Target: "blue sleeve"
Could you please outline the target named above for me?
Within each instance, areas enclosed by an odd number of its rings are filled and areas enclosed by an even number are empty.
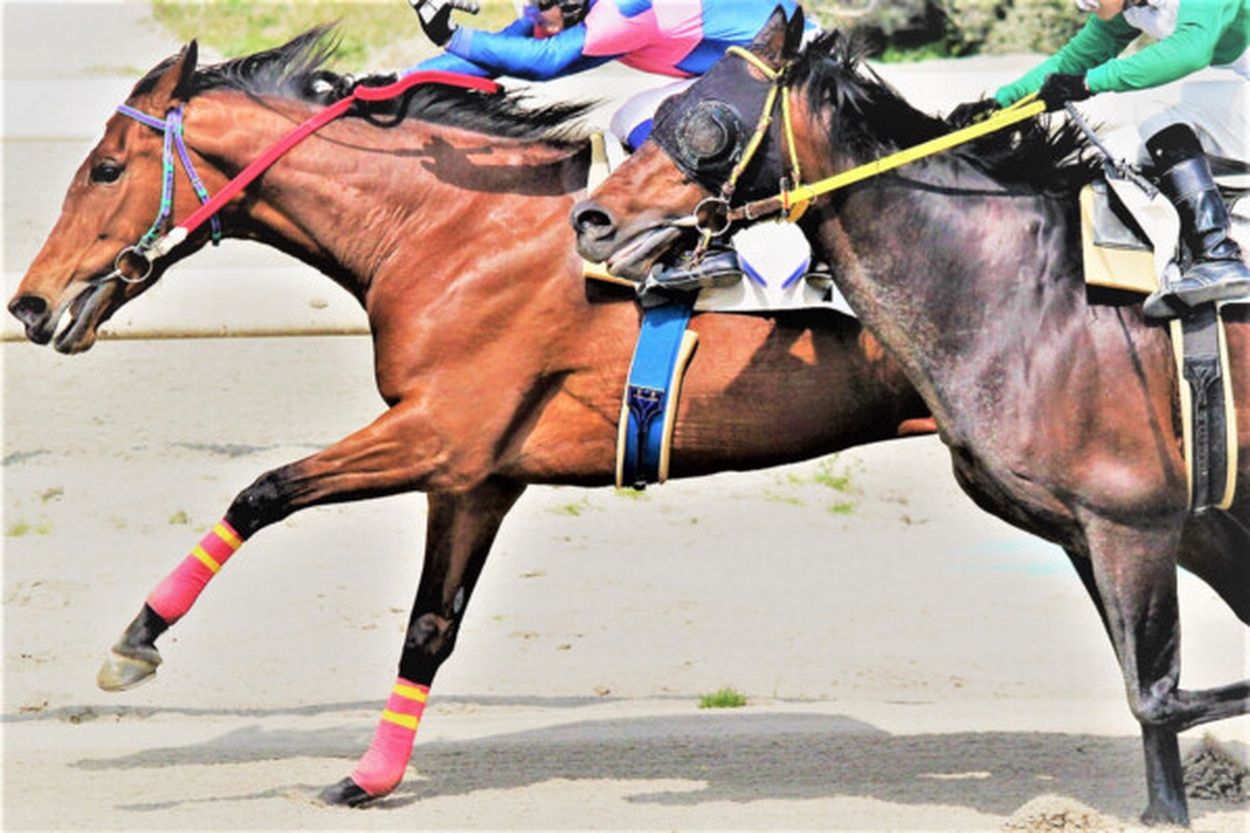
[[[402,75],[407,75],[413,72],[421,70],[435,70],[459,73],[472,76],[492,78],[497,74],[470,61],[465,60],[449,53],[444,53],[428,59],[403,71]]]
[[[406,75],[418,70],[433,70],[453,72],[472,76],[493,78],[499,73],[450,53],[444,52],[403,71],[402,75]],[[499,32],[510,36],[525,37],[534,29],[531,21],[521,18],[514,21]]]
[[[583,54],[586,32],[584,24],[579,24],[548,38],[519,37],[508,32],[492,33],[461,27],[456,30],[446,51],[494,72],[531,80],[549,80],[572,72],[581,71],[605,62],[613,57],[589,58]]]

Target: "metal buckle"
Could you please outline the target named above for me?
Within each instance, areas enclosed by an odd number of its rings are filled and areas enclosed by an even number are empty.
[[[731,225],[731,210],[728,201],[721,197],[707,197],[700,201],[693,210],[694,227],[698,231],[710,237],[718,237],[726,233]]]
[[[154,265],[153,259],[149,258],[145,250],[141,249],[137,246],[129,246],[120,251],[114,261],[114,273],[108,277],[114,276],[126,283],[136,284],[146,281],[151,275]],[[129,275],[126,270],[128,266],[140,273],[136,276]]]

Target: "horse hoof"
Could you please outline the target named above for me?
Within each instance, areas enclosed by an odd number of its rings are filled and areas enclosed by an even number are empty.
[[[1149,827],[1163,827],[1188,828],[1190,823],[1187,808],[1183,807],[1156,807],[1152,805],[1141,815],[1140,819],[1143,825]]]
[[[319,793],[319,799],[327,805],[357,807],[365,804],[377,798],[369,794],[355,783],[349,776],[326,788]]]
[[[110,652],[109,656],[102,665],[97,675],[97,684],[100,689],[112,692],[129,690],[152,679],[162,661],[160,654],[155,648],[127,648],[124,654],[115,647]]]

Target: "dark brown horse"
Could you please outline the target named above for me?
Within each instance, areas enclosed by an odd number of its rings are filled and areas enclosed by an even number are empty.
[[[357,110],[306,140],[228,205],[220,217],[226,236],[264,241],[319,269],[353,294],[367,311],[373,339],[377,388],[390,407],[378,420],[319,453],[265,473],[236,496],[216,536],[194,552],[218,563],[256,532],[305,507],[418,490],[430,494],[424,566],[400,660],[399,698],[429,684],[453,649],[465,608],[500,524],[528,483],[604,486],[613,482],[616,423],[640,315],[628,293],[587,287],[567,216],[588,175],[589,144],[564,124],[579,108],[528,111],[508,97],[434,86],[419,90],[403,118],[367,119]],[[900,435],[904,423],[928,413],[898,367],[855,322],[819,312],[756,317],[700,315],[692,322],[702,341],[686,380],[674,439],[673,476],[774,465]],[[119,113],[74,176],[59,220],[9,305],[32,339],[71,354],[91,347],[100,323],[209,240],[206,225],[161,260],[146,283],[105,280],[120,250],[138,240],[158,213],[162,176],[162,132]],[[139,81],[126,105],[156,118],[180,105],[191,158],[211,193],[319,106],[306,91],[324,72],[321,33],[313,32],[273,51],[197,71],[194,43]],[[153,675],[160,660],[154,641],[172,623],[146,603],[100,673],[103,687],[127,688]],[[368,791],[348,777],[324,793],[329,801],[352,804],[395,788],[411,751],[411,733],[404,748],[372,749],[361,764],[376,777]],[[172,200],[175,220],[198,207],[181,168]],[[161,586],[185,595],[190,558]]]
[[[1147,822],[1188,823],[1177,732],[1250,711],[1250,680],[1205,691],[1181,690],[1176,576],[1178,563],[1207,581],[1243,621],[1250,625],[1250,317],[1245,306],[1225,309],[1240,449],[1236,500],[1229,510],[1190,515],[1177,406],[1177,375],[1166,330],[1143,322],[1139,304],[1121,297],[1093,304],[1081,278],[1074,185],[1089,179],[1091,166],[1061,161],[1079,146],[1069,128],[1052,135],[1034,126],[865,181],[817,200],[799,221],[818,255],[828,258],[842,293],[903,367],[934,413],[962,486],[985,510],[1064,547],[1101,614],[1123,671],[1130,707],[1142,727],[1149,795]],[[752,132],[775,71],[785,68],[777,83],[793,90],[793,144],[807,182],[821,179],[948,131],[950,127],[913,109],[883,83],[858,68],[855,54],[837,34],[824,36],[796,57],[798,28],[778,13],[751,48],[764,69],[741,56],[729,56],[660,112],[655,132],[672,143],[649,142],[613,174],[573,215],[582,253],[599,261],[625,251],[612,264],[623,273],[638,273],[676,245],[671,231],[727,179],[709,174],[719,160],[707,154]],[[776,119],[766,142],[739,182],[734,202],[774,195],[790,156]]]

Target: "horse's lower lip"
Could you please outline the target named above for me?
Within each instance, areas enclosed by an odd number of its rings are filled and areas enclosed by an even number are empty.
[[[95,329],[98,324],[101,311],[106,307],[112,286],[111,282],[89,285],[79,292],[68,305],[68,313],[71,318],[70,322],[57,333],[53,340],[53,347],[59,352],[66,354],[80,352],[90,347],[94,342]]]
[[[683,233],[683,229],[670,225],[660,225],[647,228],[632,237],[619,249],[608,258],[606,265],[610,273],[635,280],[644,280],[651,265]]]

